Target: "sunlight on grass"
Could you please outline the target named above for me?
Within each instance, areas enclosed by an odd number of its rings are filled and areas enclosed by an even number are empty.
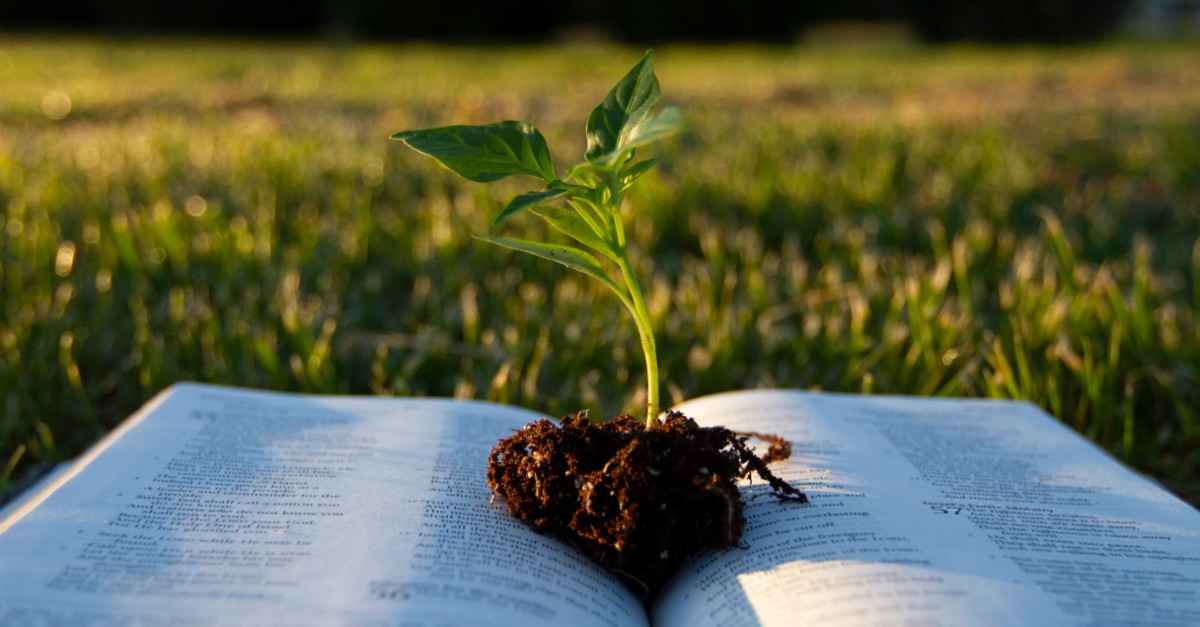
[[[183,379],[292,390],[486,398],[561,414],[587,406],[603,416],[639,407],[643,370],[635,332],[601,289],[561,268],[471,242],[521,182],[476,187],[432,168],[385,138],[396,129],[524,118],[542,129],[562,166],[583,153],[582,118],[641,51],[599,48],[326,47],[202,41],[183,43],[1,40],[0,137],[0,488],[36,466],[72,456],[164,386]],[[721,390],[767,386],[859,392],[1021,398],[1035,402],[1122,459],[1196,502],[1200,497],[1200,121],[1200,47],[1179,45],[1036,49],[659,48],[656,63],[668,104],[681,107],[695,130],[666,149],[663,165],[634,191],[630,238],[658,278],[644,287],[658,334],[666,398],[673,401]],[[554,238],[531,220],[502,232],[526,238]]]

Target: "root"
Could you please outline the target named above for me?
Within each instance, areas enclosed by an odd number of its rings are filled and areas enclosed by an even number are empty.
[[[751,470],[769,484],[775,497],[784,502],[808,503],[809,501],[805,494],[771,472],[764,459],[770,458],[769,454],[763,458],[758,457],[745,443],[748,436],[744,435],[736,435],[730,437],[730,442],[746,469],[743,476],[748,475]],[[790,456],[790,445],[787,452]]]
[[[756,432],[735,432],[735,435],[745,438],[750,437],[765,441],[769,444],[766,454],[762,455],[761,459],[763,463],[768,465],[778,461],[785,461],[791,457],[792,451],[790,443],[779,435],[775,434],[767,434]]]

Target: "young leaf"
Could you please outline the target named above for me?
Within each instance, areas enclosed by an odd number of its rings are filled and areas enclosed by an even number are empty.
[[[640,124],[631,130],[627,140],[621,147],[622,150],[637,148],[662,138],[676,134],[686,129],[687,124],[681,113],[675,107],[668,107],[663,109],[659,115]]]
[[[654,157],[636,163],[624,170],[621,174],[620,182],[623,189],[627,188],[637,179],[650,170],[658,161],[660,157]]]
[[[616,262],[618,254],[602,239],[576,211],[553,205],[544,205],[534,208],[532,212],[545,220],[557,230],[571,237],[582,244],[600,252]]]
[[[574,180],[578,180],[583,176],[587,174],[596,174],[601,175],[611,171],[611,167],[602,163],[598,164],[589,162],[585,162],[575,166],[568,171],[564,178]]]
[[[518,196],[511,200],[492,222],[493,225],[498,224],[504,220],[530,207],[571,196],[577,195],[581,192],[576,188],[569,187],[526,193]]]
[[[477,239],[531,254],[559,263],[595,278],[617,294],[622,300],[628,304],[628,295],[611,280],[597,259],[585,251],[567,246],[548,244],[525,240],[484,236],[472,236]]]
[[[434,158],[447,168],[463,177],[476,182],[490,182],[515,174],[524,174],[549,182],[555,179],[551,157],[542,135],[528,123],[515,121],[504,121],[480,126],[452,126],[396,133],[390,138],[402,141],[414,149]]]
[[[584,157],[589,161],[596,161],[623,147],[631,131],[644,120],[661,97],[659,83],[653,71],[653,52],[649,51],[612,89],[590,115],[586,127],[588,146]]]

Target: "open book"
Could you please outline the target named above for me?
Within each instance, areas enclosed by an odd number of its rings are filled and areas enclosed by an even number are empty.
[[[48,486],[0,521],[0,624],[309,625],[537,625],[972,624],[1200,624],[1200,513],[1138,476],[1030,404],[760,391],[721,394],[686,403],[680,408],[703,424],[784,435],[794,446],[793,459],[775,470],[809,494],[809,505],[779,504],[760,483],[747,485],[745,548],[709,552],[684,568],[657,597],[644,603],[615,576],[595,566],[557,539],[540,535],[512,520],[485,487],[486,455],[495,442],[539,414],[482,402],[289,395],[182,383],[160,395]]]

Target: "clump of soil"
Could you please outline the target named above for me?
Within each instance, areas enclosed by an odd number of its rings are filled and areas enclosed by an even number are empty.
[[[703,549],[737,546],[744,524],[742,500],[735,481],[754,472],[764,478],[780,500],[808,502],[804,494],[772,474],[765,463],[790,456],[790,447],[779,437],[736,433],[721,427],[702,428],[679,412],[669,412],[665,420],[650,429],[628,414],[600,424],[592,424],[584,413],[565,417],[559,426],[546,419],[532,423],[497,444],[489,456],[488,485],[503,499],[512,515],[539,530],[565,538],[602,565],[626,577],[648,595],[656,591],[679,566]],[[765,439],[772,445],[761,459],[745,443],[749,435]]]

